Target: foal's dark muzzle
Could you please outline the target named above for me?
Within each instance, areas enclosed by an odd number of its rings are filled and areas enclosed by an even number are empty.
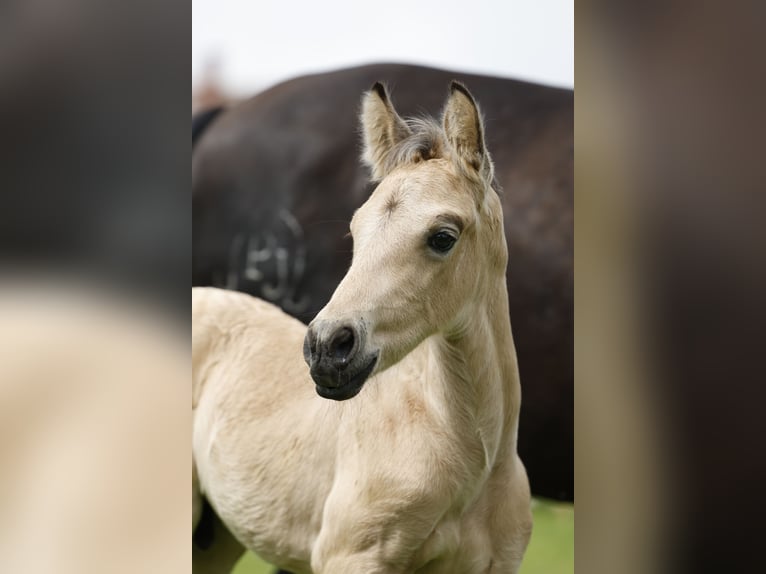
[[[356,395],[372,372],[377,362],[377,354],[365,355],[361,350],[363,346],[364,331],[350,324],[336,325],[328,325],[325,321],[310,325],[304,341],[304,358],[309,366],[311,376],[315,383],[317,393],[324,398],[339,400],[346,400]]]

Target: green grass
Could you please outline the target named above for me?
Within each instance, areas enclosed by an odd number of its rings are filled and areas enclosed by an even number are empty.
[[[251,552],[247,552],[238,563],[234,569],[233,574],[272,574],[276,569],[263,561]]]
[[[534,522],[533,533],[520,570],[520,574],[572,574],[574,570],[574,505],[540,500],[535,499],[533,503],[533,510]]]
[[[572,574],[574,570],[574,505],[538,500],[534,500],[533,505],[534,525],[533,534],[522,565],[521,574]],[[251,553],[247,553],[240,561],[234,570],[234,574],[272,574],[275,569]]]

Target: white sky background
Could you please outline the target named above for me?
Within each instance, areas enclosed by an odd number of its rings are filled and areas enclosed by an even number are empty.
[[[300,1],[248,0],[192,0],[192,80],[195,85],[207,61],[219,59],[223,85],[238,95],[246,95],[288,78],[302,74],[373,62],[415,63],[450,69],[523,79],[564,87],[573,87],[574,23],[574,0],[381,0],[375,1],[331,0]]]

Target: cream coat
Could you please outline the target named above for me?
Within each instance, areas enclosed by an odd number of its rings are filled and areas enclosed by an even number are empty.
[[[312,324],[316,330],[354,319],[366,325],[365,347],[380,358],[359,395],[340,403],[318,397],[302,354],[306,327],[266,302],[238,293],[209,288],[193,289],[193,496],[196,524],[204,495],[235,539],[264,558],[297,574],[516,573],[531,533],[529,488],[523,466],[516,453],[520,386],[508,312],[505,272],[507,259],[500,202],[492,187],[492,164],[484,148],[483,127],[474,101],[462,85],[453,84],[442,122],[442,138],[421,156],[416,126],[398,118],[382,85],[365,95],[362,120],[365,133],[365,156],[381,183],[351,222],[355,252],[352,266],[333,297]],[[196,572],[227,571],[241,549],[230,543],[217,564],[194,559]],[[427,237],[442,228],[458,237],[447,255],[428,250]]]

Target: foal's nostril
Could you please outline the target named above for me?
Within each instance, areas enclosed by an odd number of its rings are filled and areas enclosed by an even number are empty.
[[[312,356],[316,355],[317,351],[317,345],[316,338],[312,336],[309,339],[309,350]]]
[[[333,336],[328,349],[331,360],[337,368],[345,367],[350,360],[355,344],[355,338],[353,330],[347,327],[343,327],[336,332]]]

